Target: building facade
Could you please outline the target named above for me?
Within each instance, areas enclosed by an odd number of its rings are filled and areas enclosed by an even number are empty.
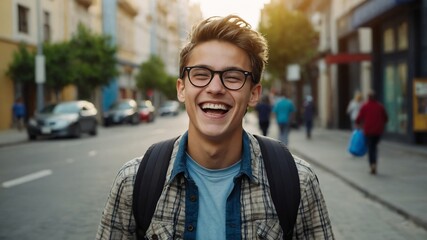
[[[189,0],[175,0],[171,1],[161,0],[57,0],[53,1],[43,0],[2,0],[0,4],[0,14],[3,18],[0,22],[0,91],[0,131],[10,128],[12,124],[12,116],[11,109],[14,99],[22,95],[30,117],[37,110],[36,102],[37,94],[35,83],[24,87],[5,74],[20,43],[24,42],[29,50],[36,51],[38,43],[37,12],[37,3],[40,3],[42,41],[57,42],[70,40],[77,29],[78,24],[81,23],[95,33],[110,35],[113,44],[117,46],[117,68],[119,72],[119,76],[111,80],[109,85],[96,90],[95,104],[101,112],[107,109],[117,100],[123,98],[132,98],[139,100],[146,96],[146,92],[136,88],[135,78],[140,64],[148,59],[151,54],[159,55],[166,65],[168,74],[178,76],[179,52],[183,42],[183,34],[187,33],[193,23],[201,19],[201,12],[200,7],[190,4]],[[44,103],[59,100],[72,100],[78,98],[78,90],[73,86],[69,86],[62,91],[58,100],[45,86]]]
[[[379,100],[383,103],[390,118],[384,134],[386,138],[405,142],[425,144],[427,140],[427,112],[423,104],[427,105],[427,52],[427,0],[386,0],[382,1],[368,0],[326,0],[318,1],[296,0],[293,7],[308,14],[313,19],[313,24],[317,25],[321,36],[317,61],[319,71],[318,90],[320,98],[321,124],[330,127],[344,129],[349,129],[350,124],[346,110],[347,105],[356,90],[361,90],[365,97],[370,88],[375,91]]]

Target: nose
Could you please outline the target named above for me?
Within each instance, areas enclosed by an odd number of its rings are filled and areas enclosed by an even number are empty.
[[[209,84],[208,84],[207,89],[210,93],[211,92],[215,93],[222,92],[226,89],[225,88],[222,82],[220,77],[220,73],[214,73],[213,78]]]

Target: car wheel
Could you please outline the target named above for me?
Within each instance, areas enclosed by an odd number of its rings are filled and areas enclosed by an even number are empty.
[[[140,123],[140,120],[138,115],[133,115],[131,121],[133,125],[136,125]]]
[[[36,140],[37,136],[33,134],[28,134],[28,139],[31,140]]]
[[[92,136],[96,136],[97,134],[97,124],[94,124],[93,129],[90,129],[92,130],[88,133]]]
[[[76,138],[80,138],[81,136],[81,129],[79,124],[75,124],[72,129],[72,136]]]

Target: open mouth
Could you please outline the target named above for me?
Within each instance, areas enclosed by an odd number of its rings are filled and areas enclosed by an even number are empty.
[[[218,114],[224,114],[228,112],[230,108],[229,106],[222,104],[206,103],[202,103],[200,107],[205,113]]]

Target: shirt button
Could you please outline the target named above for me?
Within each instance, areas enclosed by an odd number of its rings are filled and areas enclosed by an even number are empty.
[[[190,201],[193,202],[195,202],[197,198],[195,195],[191,195],[190,197]]]
[[[188,225],[187,230],[191,232],[195,229],[194,228],[193,225],[189,224],[191,225]]]
[[[152,237],[153,240],[157,240],[158,238],[159,237],[155,234],[153,234]]]

